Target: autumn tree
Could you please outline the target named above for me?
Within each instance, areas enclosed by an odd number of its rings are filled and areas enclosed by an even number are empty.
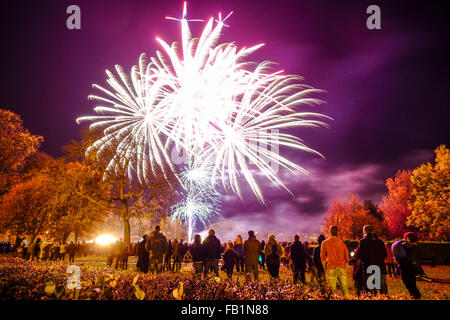
[[[339,229],[339,234],[341,238],[348,239],[358,239],[363,236],[362,229],[364,225],[369,224],[373,226],[375,232],[378,236],[385,237],[386,235],[386,229],[384,219],[380,218],[381,215],[378,211],[377,216],[371,213],[369,202],[366,201],[366,208],[357,195],[354,194],[342,200],[338,199],[334,199],[323,224],[323,231],[328,232],[329,227],[332,225],[337,225]]]
[[[450,151],[444,144],[435,149],[435,164],[427,163],[420,166],[412,172],[410,179],[414,187],[412,194],[415,200],[410,202],[409,207],[412,211],[407,220],[407,225],[416,227],[423,232],[429,235],[430,239],[437,240],[448,240],[450,237]]]
[[[405,232],[412,231],[416,231],[415,228],[409,227],[407,225],[407,219],[411,214],[411,210],[408,205],[414,201],[413,193],[414,187],[410,179],[411,175],[411,170],[400,170],[395,174],[394,178],[388,178],[386,181],[386,185],[388,192],[383,198],[381,209],[384,213],[391,238],[402,238]]]
[[[32,241],[39,235],[46,231],[50,225],[52,208],[51,204],[48,200],[55,192],[54,186],[51,180],[46,175],[36,175],[35,177],[20,183],[14,185],[3,197],[0,207],[0,225],[3,230],[8,231],[19,238],[22,236],[29,236]]]
[[[18,173],[24,164],[26,159],[36,152],[43,141],[41,136],[31,134],[27,129],[23,127],[23,122],[19,115],[7,110],[0,109],[0,185],[0,196],[6,193],[11,186],[16,182]]]
[[[165,209],[175,195],[172,186],[178,184],[174,176],[164,176],[159,170],[152,173],[147,181],[138,181],[138,179],[130,179],[130,175],[132,176],[131,164],[135,162],[134,154],[127,152],[135,147],[135,141],[130,135],[126,138],[119,141],[113,137],[106,140],[101,131],[89,131],[85,129],[82,132],[82,137],[81,141],[72,141],[69,145],[64,148],[67,154],[70,159],[80,159],[94,170],[102,172],[104,181],[109,184],[109,197],[111,205],[111,210],[118,212],[123,224],[124,238],[123,238],[125,245],[129,245],[131,233],[130,219],[143,214],[149,215],[161,214],[161,210],[166,211]]]
[[[108,187],[102,178],[102,175],[84,164],[77,162],[65,162],[62,158],[46,168],[45,173],[51,176],[55,188],[55,192],[49,200],[52,205],[52,223],[50,229],[50,234],[61,241],[65,241],[73,231],[75,240],[78,241],[79,237],[85,235],[93,230],[100,223],[104,220],[105,213],[109,211],[108,196]]]

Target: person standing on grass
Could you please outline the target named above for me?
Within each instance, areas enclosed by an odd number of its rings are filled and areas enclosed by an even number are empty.
[[[74,258],[76,253],[76,246],[72,240],[69,245],[67,247],[67,252],[69,256],[69,263],[72,262],[72,263],[74,262]]]
[[[188,246],[187,242],[184,242],[183,244],[183,240],[182,238],[180,244],[179,249],[179,253],[180,257],[179,262],[179,266],[178,270],[182,269],[181,268],[181,265],[184,261],[186,254],[188,251]]]
[[[386,248],[384,242],[376,236],[371,225],[365,225],[363,228],[363,238],[360,240],[358,248],[356,250],[355,256],[360,262],[358,270],[357,270],[359,282],[358,288],[364,291],[368,291],[366,283],[368,273],[367,270],[369,266],[377,266],[380,270],[380,290],[381,294],[388,294],[386,279],[387,270],[386,269],[385,260],[387,257]]]
[[[226,271],[228,279],[231,279],[232,277],[234,266],[238,261],[239,257],[233,249],[233,244],[230,240],[227,244],[223,258],[223,262],[224,270]]]
[[[65,259],[66,251],[67,247],[65,242],[60,243],[60,250],[59,257],[61,261],[64,261]]]
[[[413,232],[408,232],[404,234],[404,239],[398,241],[392,244],[391,250],[394,256],[399,265],[401,277],[402,281],[412,297],[416,299],[421,299],[421,294],[417,287],[416,282],[416,270],[414,265],[416,257],[418,238]]]
[[[238,259],[236,265],[236,271],[239,272],[244,272],[244,266],[243,247],[243,240],[241,236],[242,235],[238,235],[234,243],[234,250],[236,253],[238,257]]]
[[[41,248],[41,240],[42,239],[38,238],[31,244],[30,249],[30,260],[33,261],[38,261],[39,259]]]
[[[320,234],[317,240],[318,244],[313,250],[313,263],[312,274],[312,278],[311,283],[315,277],[320,284],[325,278],[325,271],[320,257],[321,251],[321,247],[322,243],[325,239],[325,235]]]
[[[147,240],[145,248],[149,253],[149,269],[152,274],[154,273],[159,274],[162,270],[163,256],[167,249],[168,245],[166,237],[160,232],[160,227],[158,224],[155,229],[149,236]]]
[[[275,236],[274,235],[270,235],[267,243],[265,247],[266,263],[269,274],[272,278],[279,278],[280,259],[283,253],[283,251],[281,245],[275,240]]]
[[[28,253],[28,249],[29,249],[28,245],[24,242],[24,244],[23,242],[21,246],[22,250],[22,258],[25,260],[27,260]]]
[[[386,265],[387,269],[387,274],[388,272],[389,277],[396,277],[395,265],[395,261],[392,253],[390,245],[386,242],[385,245],[387,256],[385,260]]]
[[[136,266],[138,271],[145,273],[148,273],[149,259],[149,253],[146,249],[145,246],[148,238],[147,234],[142,235],[142,240],[138,243],[137,252],[138,260]]]
[[[337,237],[338,233],[338,226],[332,225],[329,229],[330,237],[322,242],[321,249],[321,260],[330,286],[333,291],[336,291],[336,282],[338,280],[343,291],[345,299],[350,299],[346,269],[349,263],[349,252],[344,242]]]
[[[173,271],[175,271],[175,267],[177,262],[176,263],[176,258],[178,255],[179,246],[178,248],[179,243],[176,237],[175,239],[172,246],[173,250],[172,252],[173,254],[173,263],[171,269]]]
[[[254,231],[250,230],[248,233],[248,239],[244,243],[243,248],[243,252],[245,264],[245,272],[249,273],[252,272],[255,280],[258,280],[259,273],[258,266],[259,253],[260,243],[256,238]]]
[[[56,242],[54,242],[51,249],[51,260],[53,261],[57,261],[59,258],[59,253],[60,247],[58,243]]]
[[[171,269],[171,263],[173,252],[173,247],[171,241],[172,240],[169,240],[167,249],[164,255],[164,259],[163,270],[170,271]]]
[[[184,251],[183,239],[181,239],[180,242],[178,242],[174,251],[174,271],[176,272],[180,270],[181,268],[182,257],[184,256],[183,250]]]
[[[299,235],[294,235],[294,241],[290,248],[290,254],[293,270],[293,283],[296,284],[300,278],[301,281],[304,285],[306,281],[305,277],[306,265],[308,260],[307,253],[305,248],[299,240]]]
[[[203,247],[201,243],[201,236],[197,234],[194,238],[194,242],[190,245],[189,250],[190,253],[192,257],[193,264],[194,270],[197,275],[202,274],[205,260]]]
[[[205,258],[206,263],[205,264],[204,277],[206,278],[211,268],[217,278],[219,275],[219,268],[218,263],[221,256],[222,250],[221,243],[219,239],[215,235],[215,230],[211,229],[208,236],[203,243],[203,247]]]
[[[280,265],[283,264],[285,265],[285,243],[281,243],[280,246],[282,250],[282,253],[280,257]]]
[[[265,246],[265,242],[263,239],[260,244],[259,251],[259,267],[264,270],[265,270],[265,255],[264,250]]]

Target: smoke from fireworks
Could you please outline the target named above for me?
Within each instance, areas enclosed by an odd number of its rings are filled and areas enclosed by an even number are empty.
[[[304,145],[299,138],[281,131],[288,128],[301,127],[315,127],[325,125],[319,118],[327,117],[318,113],[300,112],[299,107],[312,104],[320,104],[320,100],[308,97],[310,93],[320,91],[299,83],[301,77],[270,71],[271,63],[266,61],[254,67],[244,59],[263,45],[261,44],[239,50],[234,43],[217,43],[229,13],[224,19],[219,13],[219,19],[209,18],[199,38],[192,38],[185,3],[182,18],[167,18],[181,22],[181,43],[167,44],[164,40],[157,38],[165,53],[158,51],[149,61],[142,54],[138,66],[133,67],[130,80],[120,66],[116,66],[119,78],[107,71],[109,85],[113,91],[94,85],[107,96],[89,96],[102,103],[94,109],[100,115],[80,118],[76,121],[89,120],[94,122],[91,126],[105,128],[105,137],[94,144],[93,148],[100,150],[113,138],[120,140],[132,139],[134,143],[118,145],[134,158],[129,164],[129,176],[135,171],[140,181],[145,181],[158,166],[164,171],[166,167],[176,172],[169,155],[169,147],[175,147],[177,151],[184,150],[190,157],[214,163],[210,177],[211,183],[220,177],[225,190],[230,189],[242,198],[240,183],[242,176],[260,202],[264,204],[264,198],[253,173],[259,172],[277,186],[286,188],[278,176],[276,168],[281,167],[291,171],[307,173],[304,169],[279,154],[279,147],[284,146],[309,152],[318,153]]]

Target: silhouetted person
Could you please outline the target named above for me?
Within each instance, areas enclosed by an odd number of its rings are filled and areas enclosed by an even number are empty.
[[[305,248],[299,240],[299,235],[294,235],[294,241],[290,249],[291,254],[291,258],[293,270],[293,283],[296,284],[300,278],[301,282],[304,284],[306,281],[305,277],[306,265],[308,261],[307,253]]]
[[[160,231],[160,227],[156,226],[154,231],[150,234],[146,244],[146,249],[149,253],[149,269],[151,273],[156,272],[158,275],[162,271],[163,255],[167,250],[168,244],[166,238]]]
[[[406,232],[403,239],[398,241],[391,245],[392,250],[393,254],[399,265],[402,280],[412,297],[416,299],[421,299],[421,294],[417,287],[416,280],[416,272],[414,264],[415,263],[418,239],[418,238],[415,234],[411,232]]]
[[[238,261],[239,257],[233,249],[233,244],[230,240],[227,244],[223,258],[224,265],[223,263],[224,270],[227,274],[228,279],[231,279],[232,277],[234,266]]]
[[[241,235],[238,235],[234,243],[234,245],[233,249],[237,255],[236,271],[239,272],[244,272],[244,265],[243,246],[243,241]]]
[[[76,246],[72,240],[69,245],[67,247],[67,252],[69,256],[69,262],[74,262],[74,258],[76,253]]]
[[[136,267],[137,267],[138,271],[140,271],[144,273],[148,273],[149,259],[149,253],[146,249],[145,247],[147,240],[148,236],[146,234],[142,236],[142,240],[138,243],[137,252],[138,259]]]
[[[193,262],[193,266],[196,274],[201,274],[203,271],[205,260],[204,249],[201,243],[201,239],[200,235],[196,234],[194,238],[194,242],[192,244],[189,248],[189,251],[192,257]]]
[[[204,240],[203,245],[206,263],[204,274],[205,278],[211,268],[217,277],[218,275],[218,262],[221,256],[222,249],[221,244],[219,240],[215,235],[214,229],[211,229],[207,238]]]
[[[275,240],[275,236],[274,235],[270,235],[267,243],[265,247],[266,263],[269,274],[272,278],[279,278],[280,259],[283,253],[283,251],[280,244]]]
[[[250,230],[248,233],[248,239],[244,243],[243,247],[243,251],[245,263],[246,272],[248,273],[252,272],[255,280],[258,280],[259,273],[258,266],[259,253],[260,243],[256,238],[254,231]]]
[[[360,261],[356,279],[358,283],[357,286],[357,295],[362,291],[369,291],[366,284],[367,276],[367,268],[370,266],[378,266],[381,272],[380,277],[380,292],[383,294],[387,294],[386,274],[387,272],[385,262],[387,255],[384,242],[378,238],[374,232],[373,227],[369,225],[365,225],[363,228],[363,232],[364,236],[361,239],[355,253],[356,258]]]
[[[260,244],[259,253],[259,267],[264,270],[265,270],[265,266],[266,260],[264,250],[265,246],[265,242],[263,239]]]
[[[317,240],[318,244],[313,250],[313,264],[314,266],[312,272],[313,276],[317,279],[319,283],[323,281],[325,278],[325,271],[320,257],[321,251],[321,245],[324,240],[325,240],[325,236],[320,234]]]

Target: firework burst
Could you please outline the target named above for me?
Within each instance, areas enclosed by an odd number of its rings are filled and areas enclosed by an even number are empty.
[[[198,219],[205,226],[211,216],[219,213],[221,197],[221,194],[215,190],[210,178],[212,171],[212,166],[203,164],[198,166],[192,165],[186,170],[181,173],[181,180],[184,190],[183,195],[183,199],[176,204],[172,209],[172,219],[180,219],[187,222],[188,230],[189,242],[191,242],[195,223]]]
[[[133,140],[131,144],[120,143],[119,148],[128,154],[134,155],[129,163],[129,175],[136,171],[140,181],[146,180],[149,174],[158,166],[164,171],[166,167],[175,172],[168,150],[172,147],[186,152],[189,159],[200,159],[213,164],[210,179],[212,186],[219,177],[226,191],[230,189],[242,198],[240,181],[245,180],[259,201],[264,204],[263,194],[254,176],[256,170],[277,186],[286,188],[277,174],[277,168],[281,167],[291,171],[307,173],[302,167],[278,154],[281,146],[319,154],[302,143],[298,137],[281,132],[287,128],[324,126],[322,119],[327,117],[317,113],[301,112],[300,108],[305,105],[319,104],[323,101],[308,97],[312,93],[320,91],[300,83],[301,78],[294,75],[284,75],[282,71],[270,72],[272,63],[266,61],[256,66],[244,59],[264,44],[238,49],[234,43],[217,43],[230,12],[224,19],[220,13],[217,20],[209,18],[199,38],[192,38],[188,22],[201,20],[187,20],[187,11],[185,3],[182,17],[178,19],[169,17],[167,19],[180,21],[181,27],[181,44],[176,42],[170,45],[160,38],[155,38],[164,50],[148,61],[144,55],[140,56],[139,65],[132,68],[130,80],[120,67],[116,67],[119,78],[107,71],[111,91],[94,84],[105,96],[89,96],[103,104],[93,109],[101,115],[77,119],[94,121],[92,127],[105,127],[105,137],[94,144],[93,148],[100,150],[113,138],[123,141]],[[111,161],[110,166],[114,167],[115,163]]]

